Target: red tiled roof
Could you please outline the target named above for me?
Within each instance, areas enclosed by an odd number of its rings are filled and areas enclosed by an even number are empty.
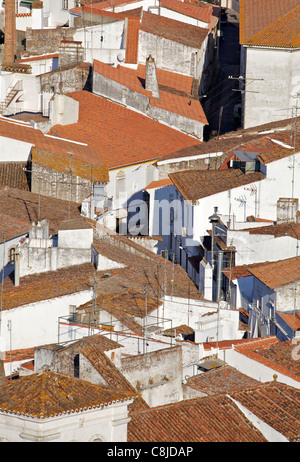
[[[89,163],[93,162],[102,168],[103,180],[107,182],[108,174],[107,166],[103,160],[102,156],[102,152],[99,148],[99,144],[93,147],[86,144],[81,144],[74,142],[71,140],[64,140],[54,136],[50,136],[41,132],[40,130],[33,128],[26,123],[19,122],[6,119],[0,117],[0,136],[10,138],[24,142],[41,149],[47,152],[43,159],[43,163],[51,162],[51,158],[56,156],[57,166],[58,167],[63,158],[65,163],[69,160],[69,152],[72,152],[74,160],[86,161],[88,159]],[[35,154],[38,161],[42,162],[41,157],[38,157],[38,153],[37,150]]]
[[[11,381],[0,388],[0,411],[3,413],[14,413],[34,417],[41,419],[72,412],[78,412],[93,407],[99,407],[102,405],[109,405],[114,402],[130,400],[138,395],[135,393],[109,389],[89,382],[54,372],[48,371],[34,374]]]
[[[266,441],[265,437],[253,426],[228,396],[220,395],[181,401],[177,403],[167,405],[148,409],[144,411],[131,413],[131,420],[128,425],[128,442],[239,442],[262,442]]]
[[[197,26],[190,25],[180,21],[178,21],[144,11],[140,27],[140,30],[144,32],[171,40],[192,48],[200,49],[209,32],[208,29]]]
[[[200,391],[208,395],[223,393],[227,393],[231,391],[237,390],[246,386],[251,386],[259,383],[259,382],[238,371],[238,370],[228,365],[225,365],[191,377],[187,381],[187,386]]]
[[[146,190],[160,188],[167,186],[169,186],[173,184],[173,182],[168,178],[166,179],[159,180],[155,181],[153,181],[144,189]]]
[[[299,424],[300,420],[300,390],[291,386],[278,382],[275,381],[258,385],[235,391],[230,391],[229,395],[240,403],[264,422],[284,436],[291,442],[299,442],[300,438],[300,428]]]
[[[145,116],[88,92],[84,91],[78,91],[67,95],[80,102],[79,119],[78,123],[63,126],[55,125],[50,132],[60,137],[80,141],[101,149],[102,155],[110,169],[154,160],[177,149],[179,145],[183,147],[191,146],[198,143],[195,139],[157,122]]]
[[[186,79],[174,76],[173,77],[171,72],[166,72],[161,70],[157,73],[158,83],[160,85],[160,78],[165,84],[167,83],[168,87],[160,86],[160,94],[160,98],[152,98],[152,93],[144,88],[142,82],[145,78],[145,66],[139,66],[138,70],[129,69],[121,66],[114,67],[96,60],[94,62],[94,71],[123,85],[149,98],[150,105],[200,122],[204,124],[208,123],[201,104],[198,99],[194,99],[191,95],[192,90],[193,78]],[[178,86],[191,92],[183,96],[183,92],[179,94]],[[171,82],[174,82],[177,88],[173,93],[171,90]],[[166,78],[170,77],[169,82]]]
[[[300,19],[300,13],[299,0],[241,0],[239,13],[240,21],[240,44],[251,45],[277,47],[300,47],[300,33],[299,29]]]
[[[209,5],[206,8],[201,5],[192,4],[180,1],[181,0],[160,0],[160,6],[175,11],[187,16],[200,20],[209,24],[211,20],[213,9],[211,5]]]
[[[288,341],[281,342],[274,336],[270,337],[254,339],[257,340],[234,346],[234,349],[238,352],[274,370],[274,373],[277,372],[287,376],[299,382],[300,382],[300,368],[299,361],[293,359],[292,353],[295,346],[290,340]]]
[[[299,312],[291,313],[286,313],[277,311],[277,316],[278,316],[295,332],[299,330],[300,330],[300,314]]]
[[[102,163],[101,158],[92,156],[92,151],[90,151],[90,156],[86,152],[83,160],[81,156],[73,155],[71,159],[67,152],[66,154],[52,152],[46,149],[35,148],[34,147],[31,152],[31,161],[33,165],[39,165],[55,171],[66,173],[70,173],[74,176],[87,179],[99,183],[106,183],[109,181],[108,168],[106,164]]]
[[[249,272],[271,289],[275,289],[281,287],[291,284],[300,280],[300,257],[288,258],[290,259],[281,260],[273,262],[266,262],[265,264],[257,265],[253,265],[250,269],[248,266]]]
[[[139,36],[140,18],[132,16],[127,18],[126,42],[125,63],[137,63],[138,55]]]
[[[3,220],[6,220],[14,226],[17,231],[27,224],[28,231],[32,222],[35,222],[39,220],[47,219],[49,223],[49,228],[50,234],[56,234],[60,223],[67,218],[70,210],[70,218],[82,218],[80,214],[79,204],[41,195],[27,191],[3,186],[5,187],[0,188],[0,208],[3,221],[1,220],[1,225],[4,226]],[[40,205],[40,218],[39,215],[39,203]]]
[[[285,236],[288,236],[296,239],[300,239],[300,223],[289,222],[291,223],[283,223],[252,228],[243,229],[243,231],[247,232],[250,234],[274,235],[274,238]]]
[[[77,292],[89,290],[92,284],[94,270],[94,266],[90,263],[72,266],[54,271],[50,271],[43,273],[21,277],[19,286],[15,286],[10,278],[5,278],[3,285],[3,310],[7,310],[28,304],[66,295],[72,294]]]
[[[299,281],[300,277],[300,257],[294,257],[283,260],[262,262],[238,266],[230,268],[225,268],[222,270],[226,277],[232,281],[233,280],[249,276],[254,276],[262,282],[268,287],[273,290],[279,287],[282,287],[293,283]]]
[[[171,180],[186,200],[196,201],[196,200],[231,189],[258,181],[264,180],[265,176],[260,172],[250,173],[246,175],[241,172],[243,171],[237,169],[226,170],[189,170],[168,174]]]
[[[238,266],[230,267],[232,268],[227,267],[222,270],[223,274],[231,281],[241,278],[249,276],[253,276],[252,275],[251,269],[256,267],[257,266],[263,266],[268,264],[270,262],[261,262],[259,263],[247,264]]]

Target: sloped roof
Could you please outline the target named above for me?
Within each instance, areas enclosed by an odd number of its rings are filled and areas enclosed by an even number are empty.
[[[282,319],[286,324],[287,325],[295,332],[299,330],[300,330],[300,312],[292,312],[294,313],[288,312],[279,312],[277,311],[276,315]]]
[[[58,170],[60,164],[64,164],[69,161],[69,153],[72,152],[73,156],[79,163],[83,163],[87,160],[98,164],[99,172],[101,167],[101,175],[103,179],[107,178],[107,166],[103,160],[101,151],[98,146],[89,146],[83,143],[78,143],[71,140],[64,140],[57,137],[45,134],[39,130],[32,127],[27,123],[0,117],[0,137],[9,138],[27,143],[37,149],[35,153],[35,159],[43,165],[53,164],[53,158]]]
[[[238,390],[247,386],[251,386],[259,383],[258,381],[240,372],[236,369],[228,365],[225,365],[191,377],[187,381],[187,386],[200,391],[208,395],[211,395],[221,393],[229,393],[227,392]]]
[[[300,257],[295,257],[284,260],[280,260],[266,263],[262,265],[254,265],[248,269],[252,275],[253,275],[271,289],[275,289],[279,287],[283,287],[291,284],[300,280]]]
[[[125,63],[132,64],[137,64],[138,54],[139,38],[140,18],[133,16],[128,16],[127,19],[126,43]]]
[[[90,382],[68,376],[63,374],[50,371],[34,374],[11,381],[0,388],[0,412],[7,413],[21,414],[26,416],[35,417],[40,419],[52,417],[71,412],[81,412],[91,407],[96,407],[100,408],[118,402],[128,401],[134,398],[138,394],[129,391],[113,390],[93,384]]]
[[[262,180],[266,177],[261,172],[257,172],[245,174],[239,169],[225,170],[188,170],[169,174],[169,177],[185,199],[193,201],[241,186]]]
[[[247,45],[276,47],[291,48],[300,47],[300,33],[299,29],[300,21],[300,9],[298,0],[241,0],[239,13],[240,15],[240,43]]]
[[[80,102],[79,117],[79,122],[65,126],[55,125],[49,132],[63,138],[71,139],[86,143],[101,150],[101,155],[110,169],[117,168],[128,165],[155,160],[169,152],[173,151],[180,146],[185,147],[197,144],[197,140],[193,138],[136,112],[100,97],[86,91],[78,91],[67,95]]]
[[[284,236],[288,236],[292,237],[296,239],[300,239],[300,223],[291,222],[287,223],[284,223],[269,225],[259,227],[243,229],[243,231],[249,232],[249,234],[273,235],[275,238]]]
[[[182,14],[202,21],[208,24],[210,23],[213,11],[212,5],[202,6],[206,3],[196,4],[198,5],[175,0],[160,0],[160,6],[178,12]]]
[[[56,171],[66,173],[70,173],[74,176],[86,179],[91,180],[95,183],[107,183],[109,179],[108,169],[107,165],[102,162],[101,158],[93,156],[91,152],[85,154],[84,158],[74,155],[73,154],[71,160],[69,154],[52,152],[46,149],[34,147],[32,148],[30,160],[31,160],[32,164],[37,165]]]
[[[291,386],[278,382],[274,381],[267,383],[261,384],[240,390],[233,391],[229,391],[230,396],[236,400],[257,416],[261,420],[283,435],[291,442],[300,442],[300,390]]]
[[[119,293],[123,292],[125,288],[136,290],[143,293],[146,286],[148,298],[160,300],[165,289],[167,295],[186,297],[190,296],[191,299],[201,299],[202,297],[197,288],[186,272],[180,265],[176,264],[173,266],[171,262],[137,244],[130,240],[127,236],[116,235],[101,239],[94,239],[93,246],[98,253],[112,260],[125,265],[125,268],[118,269],[109,271],[111,277],[105,278],[103,272],[96,271],[99,276],[99,282],[97,294],[102,296]],[[174,271],[174,279],[172,276],[173,269]],[[173,278],[174,284],[171,283]]]
[[[181,401],[176,403],[153,408],[139,412],[133,412],[131,415],[131,420],[128,425],[128,443],[137,442],[262,442],[266,441],[265,437],[250,423],[229,397],[223,395],[221,396],[211,396],[207,397]]]
[[[0,162],[0,186],[9,186],[14,188],[23,189],[29,191],[30,189],[28,182],[27,174],[25,170],[27,167],[27,162],[16,162],[13,161],[9,162]]]
[[[49,223],[49,228],[50,234],[56,234],[58,229],[59,224],[69,216],[70,209],[70,218],[80,218],[79,204],[50,197],[41,195],[24,190],[3,186],[0,190],[0,214],[7,219],[2,218],[0,226],[5,226],[5,220],[18,228],[19,225],[27,225],[28,232],[31,223],[40,220],[47,219]],[[13,237],[13,234],[7,232],[7,236]],[[39,215],[39,208],[40,210],[40,218]]]
[[[300,382],[300,366],[299,361],[293,358],[293,352],[295,349],[296,344],[290,340],[281,342],[274,336],[263,338],[258,338],[251,342],[247,342],[235,345],[234,349],[238,352],[274,370],[274,373],[278,372],[291,378],[296,381]]]
[[[245,265],[237,266],[230,268],[225,268],[222,270],[228,279],[233,280],[249,276],[254,276],[262,282],[268,287],[273,290],[279,287],[284,287],[300,280],[300,257],[293,257],[283,260],[261,262]]]
[[[139,65],[137,70],[131,69],[121,66],[113,67],[100,61],[94,60],[94,72],[98,73],[129,88],[130,89],[143,95],[149,98],[150,105],[185,117],[206,124],[208,123],[202,107],[198,99],[191,96],[193,81],[192,77],[186,78],[177,74],[161,70],[157,70],[157,76],[160,94],[160,98],[153,98],[151,91],[145,89],[144,85],[145,79],[145,66]],[[171,86],[173,82],[177,87],[173,92]],[[160,80],[169,86],[160,86]],[[186,93],[177,89],[180,87],[185,89]]]
[[[33,275],[25,276],[20,279],[20,285],[16,287],[10,278],[6,278],[3,283],[2,309],[6,310],[41,301],[88,290],[91,288],[95,271],[94,267],[92,263],[86,263],[86,264],[70,266],[70,267]]]
[[[208,28],[204,28],[187,24],[183,22],[171,19],[144,11],[143,14],[140,26],[141,31],[167,39],[195,49],[200,49],[209,32]]]

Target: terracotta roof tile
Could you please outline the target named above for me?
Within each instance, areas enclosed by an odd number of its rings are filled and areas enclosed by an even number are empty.
[[[198,390],[210,395],[222,393],[229,393],[227,392],[238,390],[247,386],[251,386],[259,383],[259,382],[238,371],[238,370],[228,365],[225,365],[191,377],[187,381],[187,386]]]
[[[295,332],[300,330],[300,314],[299,312],[291,313],[279,312],[277,311],[276,315],[282,319],[291,329]]]
[[[242,229],[246,232],[249,232],[249,234],[268,235],[273,235],[275,239],[278,237],[287,236],[292,237],[296,239],[300,239],[300,223],[289,222],[291,223],[283,223],[252,228]]]
[[[256,268],[257,265],[261,266],[268,265],[269,262],[261,262],[259,263],[247,264],[238,266],[230,267],[232,268],[227,267],[222,270],[223,274],[230,280],[233,281],[233,280],[245,277],[252,276],[251,268]]]
[[[5,278],[3,285],[3,296],[2,300],[3,304],[2,310],[6,310],[41,301],[88,290],[92,287],[94,271],[94,266],[90,263],[85,264],[75,265],[70,267],[33,275],[21,277],[19,286],[15,286],[10,278]]]
[[[175,11],[187,16],[200,20],[209,24],[211,20],[213,9],[211,5],[207,5],[207,7],[203,7],[204,3],[198,4],[193,4],[184,2],[177,0],[160,0],[160,6]]]
[[[13,224],[17,227],[21,225],[27,224],[28,231],[32,222],[45,219],[49,220],[49,228],[50,234],[56,234],[60,223],[67,218],[70,210],[70,218],[80,218],[79,204],[41,195],[27,191],[6,186],[5,186],[0,189],[0,204],[2,216],[6,216],[9,223]],[[40,205],[40,218],[39,215],[39,203]]]
[[[93,384],[89,382],[54,372],[47,371],[38,374],[34,374],[11,381],[0,388],[0,411],[3,413],[11,413],[24,415],[34,417],[41,419],[76,411],[81,411],[93,407],[100,407],[103,405],[109,405],[114,402],[132,400],[138,393],[123,392],[119,390],[113,390]]]
[[[191,77],[181,76],[177,74],[157,69],[157,75],[160,93],[160,98],[152,98],[152,92],[145,89],[145,66],[139,65],[138,69],[136,70],[120,66],[114,67],[96,60],[94,60],[94,72],[98,73],[129,88],[130,89],[144,95],[149,98],[150,105],[185,117],[206,124],[208,123],[202,107],[198,99],[195,99],[191,94],[193,90],[192,88],[194,79]],[[172,83],[178,88],[172,89]],[[164,85],[160,85],[162,80]]]
[[[236,400],[244,406],[251,412],[264,422],[284,436],[291,442],[300,442],[300,390],[282,383],[276,381],[254,386],[243,390],[231,391],[229,393],[232,398]]]
[[[71,169],[71,175],[86,179],[91,180],[95,183],[108,183],[109,180],[108,169],[107,165],[102,161],[101,157],[92,155],[92,149],[83,156],[73,155],[71,159],[68,153],[60,153],[52,152],[46,149],[34,147],[31,152],[31,159],[32,164],[41,166],[58,172],[69,173]]]
[[[78,312],[82,315],[80,318],[82,322],[85,318],[90,319],[90,315],[97,316],[99,324],[102,318],[101,311],[106,311],[115,318],[117,319],[132,332],[139,335],[143,335],[143,326],[136,320],[144,318],[146,315],[150,315],[152,311],[158,308],[162,303],[154,297],[147,297],[147,304],[146,301],[145,294],[135,288],[131,288],[112,295],[103,294],[103,295],[99,294],[94,302],[88,302],[78,308]]]
[[[89,362],[94,369],[101,377],[105,383],[105,388],[114,393],[127,393],[136,395],[135,401],[130,405],[130,409],[133,410],[147,409],[148,406],[142,397],[138,396],[135,389],[114,364],[105,353],[123,347],[120,344],[100,334],[85,336],[76,342],[72,342],[68,345],[55,345],[55,344],[43,346],[42,348],[54,349],[58,355],[66,358],[70,357],[74,358],[74,354],[82,354]],[[89,373],[85,374],[83,370],[80,377],[87,380],[91,379]]]
[[[9,186],[13,188],[23,189],[29,191],[30,189],[27,174],[25,170],[27,166],[27,162],[0,162],[0,186]]]
[[[138,53],[139,37],[140,17],[127,17],[127,25],[126,46],[125,63],[129,63],[133,64],[137,63]]]
[[[260,172],[256,172],[247,174],[243,174],[241,170],[237,169],[232,169],[230,170],[188,170],[169,174],[169,177],[186,200],[196,201],[196,200],[234,188],[262,180],[266,177]]]
[[[166,179],[159,180],[155,181],[153,181],[144,189],[147,190],[153,189],[160,188],[172,185],[174,183],[168,178]]]
[[[300,280],[300,257],[295,257],[289,259],[274,261],[276,262],[267,262],[263,264],[259,265],[259,264],[251,266],[251,268],[248,267],[249,272],[271,289],[275,289],[281,287],[294,283]]]
[[[270,337],[256,339],[256,341],[248,342],[239,345],[235,345],[234,349],[238,352],[274,370],[274,373],[277,372],[287,376],[299,382],[300,380],[300,368],[299,361],[293,359],[292,353],[295,346],[290,340],[288,341],[281,342],[274,336]]]
[[[210,396],[191,400],[187,400],[176,403],[154,408],[140,412],[135,412],[131,414],[131,420],[128,425],[128,442],[239,442],[263,442],[267,440],[264,437],[246,418],[233,402],[231,399],[225,396]]]
[[[180,334],[183,335],[190,335],[194,333],[194,329],[193,329],[185,324],[178,326],[168,329],[165,330],[161,333],[165,336],[172,337],[174,337]]]
[[[240,44],[277,47],[299,47],[300,42],[299,27],[299,16],[300,12],[298,0],[241,0],[240,5]]]
[[[42,155],[44,151],[43,163],[52,162],[51,158],[56,156],[57,164],[58,166],[64,158],[70,159],[68,153],[71,151],[75,159],[78,159],[83,162],[94,162],[101,166],[103,174],[107,176],[107,167],[101,155],[102,151],[99,149],[99,145],[93,147],[86,144],[73,142],[70,140],[62,140],[55,136],[51,136],[43,133],[39,130],[33,128],[26,123],[0,118],[0,136],[10,138],[21,141],[40,149],[40,158],[37,151],[36,155],[41,163]]]
[[[180,265],[176,264],[172,268],[172,262],[166,260],[160,256],[131,241],[127,236],[116,235],[100,239],[94,239],[94,248],[99,254],[124,265],[124,268],[109,271],[110,277],[104,278],[105,272],[96,271],[99,276],[99,285],[96,293],[101,296],[114,295],[122,292],[126,289],[132,289],[143,293],[146,286],[148,297],[157,300],[161,300],[166,280],[166,294],[171,296],[172,290],[172,272],[174,268],[174,277],[173,294],[184,297],[189,296],[194,299],[200,299],[202,298],[194,284],[188,276],[186,272]]]
[[[180,146],[185,147],[197,144],[196,139],[188,136],[140,114],[85,91],[68,94],[80,103],[79,118],[79,123],[63,126],[57,125],[51,129],[51,133],[55,134],[60,137],[85,142],[94,147],[100,148],[102,157],[110,169],[133,164],[154,160],[176,149]]]
[[[271,289],[275,289],[278,287],[282,287],[293,283],[299,281],[300,277],[300,257],[294,257],[283,260],[261,262],[245,265],[237,266],[230,268],[224,268],[223,273],[228,279],[233,280],[249,276],[254,276]]]
[[[192,48],[200,49],[209,32],[208,29],[197,26],[190,25],[183,22],[171,19],[144,11],[140,27],[141,31],[164,38],[168,40],[174,41]]]

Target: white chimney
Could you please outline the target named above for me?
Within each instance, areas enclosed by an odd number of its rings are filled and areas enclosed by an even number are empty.
[[[157,78],[156,67],[154,58],[150,54],[148,58],[146,60],[146,68],[145,85],[145,89],[151,91],[152,93],[152,97],[159,99],[160,98],[158,82]]]

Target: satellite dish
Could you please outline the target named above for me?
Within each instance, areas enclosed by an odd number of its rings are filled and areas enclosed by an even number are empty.
[[[117,56],[117,60],[120,62],[124,62],[124,55],[121,53],[120,52]]]

